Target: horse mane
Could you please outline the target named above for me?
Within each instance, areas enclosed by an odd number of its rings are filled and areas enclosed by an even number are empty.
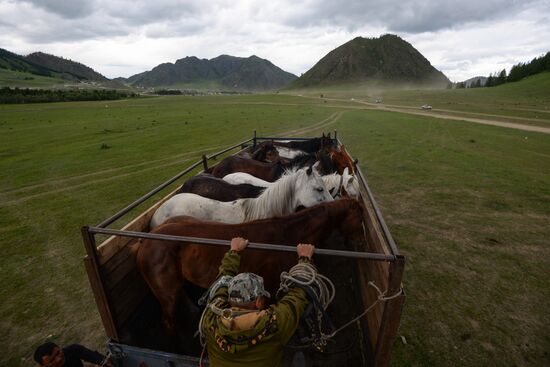
[[[261,195],[253,199],[242,199],[242,203],[245,215],[245,221],[249,221],[261,218],[265,218],[268,212],[278,216],[294,211],[295,208],[291,207],[294,200],[296,182],[299,175],[307,174],[305,171],[294,168],[285,172],[275,183],[264,190]]]
[[[286,166],[296,168],[294,167],[300,168],[310,163],[311,160],[316,158],[315,154],[309,153],[301,153],[295,157],[290,160],[286,165]]]

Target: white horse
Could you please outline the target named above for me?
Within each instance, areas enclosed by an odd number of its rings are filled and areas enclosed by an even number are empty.
[[[321,176],[326,188],[333,197],[335,197],[341,194],[342,188],[347,192],[350,197],[358,198],[359,194],[359,185],[357,180],[354,176],[349,174],[348,168],[346,167],[341,176],[337,173]],[[253,185],[259,187],[270,187],[278,181],[272,182],[266,181],[244,172],[235,172],[227,175],[222,179],[232,184],[242,184],[244,183]]]
[[[309,207],[325,201],[333,200],[316,170],[310,167],[308,168],[288,171],[273,185],[268,188],[257,198],[251,198],[239,199],[232,202],[221,202],[189,193],[183,193],[175,195],[162,204],[153,215],[150,225],[152,228],[175,216],[190,216],[200,219],[217,221],[227,223],[239,223],[276,216],[291,214],[300,206]]]

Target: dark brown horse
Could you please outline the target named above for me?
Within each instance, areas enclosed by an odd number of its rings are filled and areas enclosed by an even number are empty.
[[[310,243],[322,248],[324,239],[328,239],[333,230],[338,230],[346,237],[356,239],[363,235],[362,206],[356,199],[341,199],[315,206],[290,215],[238,224],[224,224],[216,222],[203,221],[188,217],[177,217],[155,228],[152,233],[182,236],[201,237],[229,240],[234,237],[240,236],[255,242],[295,246],[299,243]],[[228,248],[196,244],[185,245],[167,241],[155,240],[144,240],[135,247],[137,265],[141,274],[161,304],[165,326],[172,331],[174,324],[174,314],[177,301],[177,295],[185,281],[201,287],[207,288],[215,281],[218,271],[218,266]],[[289,269],[296,261],[295,255],[255,250],[245,250],[242,255],[240,270],[244,272],[254,272],[264,277],[266,288],[274,294],[278,286],[280,273]]]
[[[274,145],[273,141],[264,141],[256,146],[251,152],[245,151],[239,154],[244,158],[248,158],[263,162],[277,162],[280,158],[279,153]]]
[[[300,150],[309,153],[314,153],[327,148],[332,147],[336,147],[336,142],[331,137],[330,132],[326,137],[324,133],[321,138],[315,138],[302,141],[278,142],[274,142],[274,145],[286,147],[290,149]]]
[[[286,163],[280,161],[272,163],[266,163],[237,156],[232,156],[228,157],[223,160],[213,168],[211,174],[216,177],[222,178],[231,173],[240,172],[248,173],[256,177],[269,182],[274,182],[283,174],[286,169],[290,169],[295,167],[299,168],[311,166],[317,162],[320,162],[318,170],[323,175],[333,173],[337,171],[328,154],[321,151],[314,154],[304,154],[297,156]]]
[[[192,177],[185,182],[177,193],[193,193],[208,198],[220,201],[227,202],[242,198],[254,198],[259,196],[266,188],[254,186],[249,184],[239,184],[235,185],[221,179],[205,174]]]

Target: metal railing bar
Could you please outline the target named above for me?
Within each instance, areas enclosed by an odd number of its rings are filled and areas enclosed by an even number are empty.
[[[148,199],[160,191],[179,179],[184,175],[188,173],[197,167],[202,164],[202,160],[199,160],[167,181],[162,184],[141,197],[130,204],[112,216],[97,225],[97,227],[103,228],[111,224]]]
[[[152,239],[170,241],[228,247],[231,244],[229,240],[210,239],[206,238],[179,236],[142,232],[112,229],[96,227],[89,227],[88,230],[92,233],[109,235],[126,237]],[[348,258],[395,262],[395,256],[375,253],[361,252],[315,248],[315,255],[334,256]],[[262,250],[269,250],[285,252],[296,252],[295,244],[289,246],[250,242],[247,248]]]
[[[204,161],[200,160],[184,170],[179,173],[159,186],[147,193],[130,204],[112,216],[101,222],[97,227],[104,228],[108,226],[148,199],[171,184],[203,163]],[[206,156],[207,159],[215,158],[219,155],[252,141],[252,138],[239,143],[232,146],[214,154]]]
[[[311,138],[293,138],[275,137],[257,137],[256,140],[273,140],[278,141],[276,140],[293,141],[300,141],[311,140]]]
[[[234,145],[224,149],[218,152],[208,155],[206,155],[207,159],[216,158],[216,157],[229,151],[253,141],[253,138],[251,138]]]

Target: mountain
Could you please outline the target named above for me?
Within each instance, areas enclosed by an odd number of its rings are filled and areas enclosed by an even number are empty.
[[[398,83],[413,83],[446,86],[450,81],[445,75],[433,67],[427,59],[411,45],[396,35],[387,34],[377,38],[366,38],[358,37],[342,45],[330,52],[319,61],[313,67],[292,83],[290,87],[306,87],[339,83],[343,82],[377,80]]]
[[[200,59],[193,56],[180,59],[173,63],[163,63],[148,71],[132,76],[125,81],[135,86],[148,87],[171,87],[184,86],[189,88],[210,89],[222,89],[242,91],[264,91],[278,89],[285,86],[295,79],[295,75],[284,71],[267,60],[254,56],[243,58],[226,55],[222,55],[212,59]]]
[[[0,48],[0,68],[14,71],[23,72],[44,76],[50,76],[54,77],[57,76],[54,71],[48,68],[25,59],[24,57]]]
[[[26,60],[32,63],[60,73],[64,75],[68,79],[88,80],[90,81],[105,82],[109,80],[99,73],[98,73],[89,67],[80,63],[45,53],[39,52],[29,54],[25,58]]]

